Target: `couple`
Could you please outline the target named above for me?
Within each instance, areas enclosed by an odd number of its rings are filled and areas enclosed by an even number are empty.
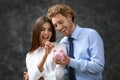
[[[54,80],[102,80],[102,72],[104,68],[104,47],[103,42],[100,36],[95,30],[87,28],[83,28],[78,25],[74,22],[75,16],[74,10],[69,7],[68,5],[62,4],[57,4],[52,6],[48,9],[47,16],[48,17],[41,17],[37,20],[33,29],[32,42],[31,48],[29,52],[26,57],[26,62],[28,73],[25,72],[24,77],[27,80],[29,75],[29,80],[45,80],[46,76],[50,74],[54,75],[56,79]],[[57,59],[58,58],[53,58],[54,52],[54,50],[56,46],[57,45],[52,42],[55,42],[56,36],[55,29],[62,33],[64,36],[63,40],[62,38],[58,46],[61,46],[61,48],[64,52],[65,53],[63,62]],[[72,58],[69,54],[69,43],[73,43],[68,41],[68,38],[71,36],[73,40],[74,48],[73,56]],[[69,73],[71,73],[71,76],[67,77],[67,78],[63,76],[68,76]],[[71,67],[73,71],[74,72],[70,72],[70,68],[68,67]],[[73,78],[74,75],[75,77],[75,79],[71,79]]]

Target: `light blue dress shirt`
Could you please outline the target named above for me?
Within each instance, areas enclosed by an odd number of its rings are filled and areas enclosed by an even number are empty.
[[[71,36],[73,39],[74,37],[74,42],[73,40],[74,46],[74,59],[72,58],[70,59],[70,63],[67,65],[72,67],[75,68],[75,72],[76,80],[102,80],[102,74],[104,67],[105,62],[104,59],[104,47],[103,42],[99,34],[93,29],[87,28],[83,28],[77,25],[74,31]],[[59,42],[62,43],[66,44],[67,50],[69,46],[68,37],[66,36]]]

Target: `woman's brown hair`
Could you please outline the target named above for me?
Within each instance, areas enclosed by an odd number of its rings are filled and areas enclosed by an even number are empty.
[[[53,25],[52,26],[52,22],[45,16],[42,16],[38,18],[35,23],[33,29],[32,34],[32,38],[31,47],[29,52],[31,53],[32,52],[36,49],[41,46],[42,43],[41,42],[39,36],[40,38],[41,28],[42,27],[44,23],[48,22],[51,26],[52,32],[52,36],[50,40],[50,42],[55,42],[56,40],[56,32]]]

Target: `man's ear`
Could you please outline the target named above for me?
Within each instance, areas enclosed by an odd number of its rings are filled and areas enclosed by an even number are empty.
[[[72,20],[72,17],[69,13],[66,17],[70,20]]]

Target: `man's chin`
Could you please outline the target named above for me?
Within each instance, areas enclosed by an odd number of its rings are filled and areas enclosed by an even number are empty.
[[[62,34],[65,36],[70,36],[68,34],[64,33]]]

